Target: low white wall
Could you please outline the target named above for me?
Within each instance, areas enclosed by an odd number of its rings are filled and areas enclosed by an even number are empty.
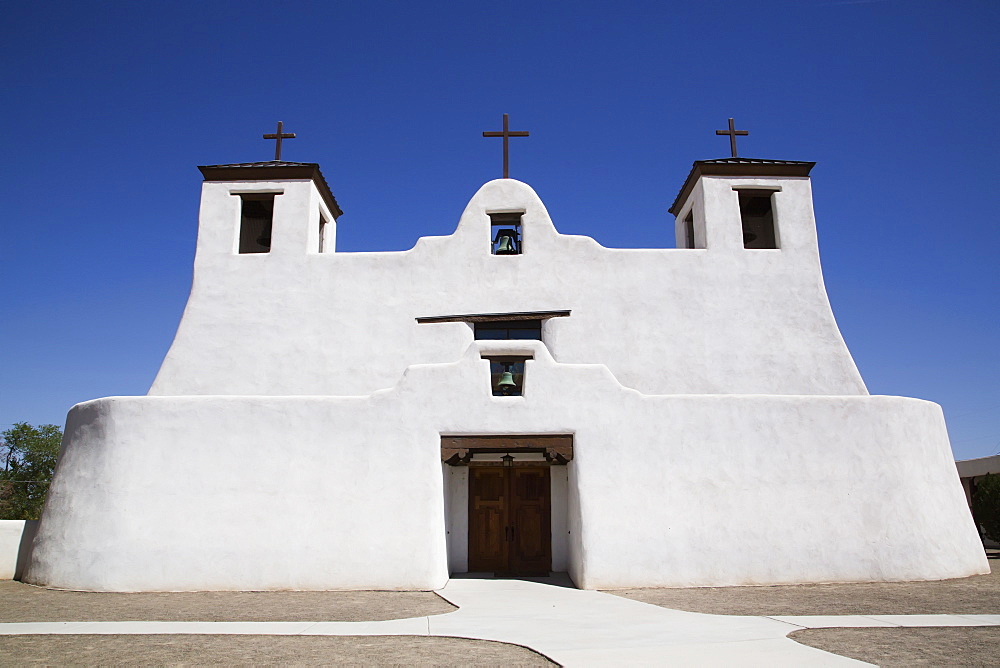
[[[0,580],[18,579],[26,566],[30,555],[31,547],[38,525],[38,520],[0,520]]]
[[[938,405],[899,397],[716,395],[646,396],[621,386],[604,366],[557,364],[539,342],[520,343],[532,348],[523,397],[492,397],[488,363],[479,354],[510,342],[474,343],[458,363],[412,366],[394,388],[365,397],[118,397],[79,404],[69,414],[63,451],[49,494],[26,581],[69,588],[104,590],[276,589],[429,589],[443,586],[449,573],[447,529],[461,526],[457,484],[449,493],[448,524],[440,452],[440,434],[574,434],[574,460],[566,469],[566,560],[575,584],[587,588],[939,579],[989,572],[962,490]]]

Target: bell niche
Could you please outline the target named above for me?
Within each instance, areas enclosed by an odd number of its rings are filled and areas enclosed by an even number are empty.
[[[493,255],[517,255],[523,253],[522,244],[523,240],[522,233],[522,220],[523,212],[499,212],[488,214],[491,221],[491,251]]]

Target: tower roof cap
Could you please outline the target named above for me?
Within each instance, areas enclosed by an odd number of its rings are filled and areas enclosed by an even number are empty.
[[[311,179],[314,183],[335,220],[343,213],[332,193],[317,163],[311,163],[280,161],[259,162],[198,166],[206,181],[233,181]]]
[[[669,210],[674,216],[678,215],[680,206],[686,201],[699,177],[703,175],[736,176],[766,176],[807,177],[816,163],[804,161],[774,160],[737,157],[728,157],[716,159],[695,161],[687,178]]]

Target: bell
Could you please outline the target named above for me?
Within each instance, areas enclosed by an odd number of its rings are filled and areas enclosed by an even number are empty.
[[[500,377],[497,387],[506,394],[516,388],[516,384],[513,379],[513,375],[509,367],[506,367]]]
[[[498,232],[495,240],[496,244],[495,255],[505,255],[518,254],[516,243],[516,231],[511,229],[503,229]]]

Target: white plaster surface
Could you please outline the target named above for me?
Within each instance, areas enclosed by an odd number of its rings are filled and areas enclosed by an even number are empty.
[[[598,588],[939,579],[989,572],[986,559],[964,500],[939,406],[914,399],[868,395],[832,317],[820,270],[808,179],[730,179],[705,177],[691,194],[706,225],[705,250],[610,250],[588,238],[559,235],[532,189],[514,180],[491,181],[474,196],[451,237],[422,238],[412,250],[399,253],[317,253],[320,197],[309,181],[204,184],[193,289],[179,331],[148,397],[109,397],[74,406],[25,581],[60,587],[103,590],[289,589],[433,589],[462,566],[468,483],[440,463],[440,434],[573,434],[575,455],[555,501],[553,557],[582,588]],[[475,341],[468,323],[416,324],[416,316],[557,309],[573,313],[544,323],[544,341]],[[781,250],[743,250],[735,185],[781,186],[774,197]],[[239,190],[278,190],[271,253],[238,255]],[[524,210],[524,256],[489,255],[489,211]],[[488,354],[527,353],[524,397],[493,397],[490,392]]]
[[[711,221],[706,249],[606,249],[590,238],[558,234],[541,200],[528,185],[508,178],[487,182],[470,201],[452,236],[422,238],[407,252],[315,253],[318,194],[310,182],[253,183],[253,188],[284,191],[276,200],[271,253],[241,255],[233,253],[240,210],[233,183],[204,183],[192,292],[174,342],[149,393],[155,395],[358,395],[390,387],[411,364],[455,362],[473,337],[464,323],[416,324],[417,316],[571,309],[572,316],[547,322],[546,335],[554,358],[565,363],[604,363],[625,386],[647,393],[866,394],[865,387],[836,325],[822,282],[808,179],[728,179],[704,177],[692,196],[705,200],[698,208]],[[781,251],[743,250],[735,184],[782,184],[775,196]],[[488,211],[523,210],[524,255],[490,256]]]
[[[535,341],[525,397],[492,397],[489,387],[489,364],[479,357],[493,342],[476,342],[457,363],[411,366],[396,387],[365,397],[115,397],[80,404],[69,414],[64,448],[49,495],[26,581],[62,587],[104,590],[241,589],[438,588],[448,576],[440,433],[574,433],[575,458],[568,471],[569,562],[574,583],[583,588],[765,584],[807,582],[938,579],[989,572],[987,562],[964,500],[939,406],[921,400],[876,396],[646,396],[620,386],[603,365],[560,365]]]
[[[33,542],[39,524],[39,520],[0,520],[0,580],[19,579],[30,561]]]
[[[0,580],[9,580],[14,578],[25,520],[0,520]]]

